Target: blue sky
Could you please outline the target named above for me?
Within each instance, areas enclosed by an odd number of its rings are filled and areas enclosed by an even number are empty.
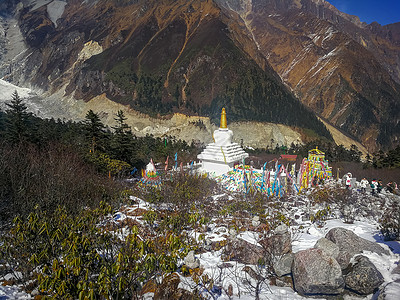
[[[368,23],[375,21],[383,25],[391,23],[400,22],[400,0],[326,0],[330,3],[335,6],[339,10],[348,14],[359,16],[361,21]]]

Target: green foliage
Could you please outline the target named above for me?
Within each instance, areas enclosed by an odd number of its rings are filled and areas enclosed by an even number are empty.
[[[300,157],[308,157],[308,151],[317,148],[325,153],[325,158],[330,162],[360,162],[362,153],[359,150],[356,145],[351,145],[349,149],[346,148],[342,145],[338,145],[325,139],[318,139],[308,142],[304,144],[296,144],[292,143],[288,148],[278,145],[274,145],[274,141],[275,140],[271,139],[271,146],[266,149],[254,149],[256,150],[247,149],[245,150],[251,154],[292,154],[296,154]]]
[[[126,299],[138,296],[141,286],[150,279],[176,271],[178,259],[182,259],[187,253],[189,249],[182,236],[167,232],[163,235],[151,239],[140,237],[137,228],[133,227],[130,234],[124,239],[120,238],[118,230],[113,231],[97,224],[107,224],[108,215],[112,212],[111,206],[103,202],[98,208],[84,210],[74,217],[68,214],[64,208],[60,207],[52,214],[37,210],[29,215],[27,219],[16,218],[10,232],[2,237],[1,250],[1,259],[6,262],[9,269],[16,275],[23,274],[18,278],[23,282],[31,278],[37,284],[40,293],[52,299],[87,299],[91,298]]]
[[[133,72],[131,66],[133,62],[129,59],[120,62],[114,65],[111,70],[107,72],[105,79],[107,81],[111,81],[126,92],[133,92],[136,84],[138,80],[138,78],[134,71]]]
[[[145,213],[144,218],[148,224],[152,226],[156,221],[159,225],[159,230],[171,230],[177,234],[187,227],[194,228],[208,222],[208,218],[209,212],[205,211],[204,203],[207,202],[207,198],[212,194],[216,186],[215,181],[201,176],[184,173],[179,173],[172,176],[171,180],[165,181],[162,189],[156,190],[152,188],[147,189],[141,195],[147,201],[159,208],[161,212],[157,213],[151,210]],[[163,204],[167,204],[170,208],[167,212],[163,212],[161,208]]]
[[[335,200],[334,198],[335,192],[328,188],[324,187],[322,188],[318,188],[312,191],[310,198],[312,199],[313,203],[317,204],[326,203],[330,203],[334,201]]]
[[[85,134],[89,140],[89,144],[91,144],[91,150],[93,153],[99,149],[104,150],[104,146],[105,130],[104,126],[101,121],[98,115],[91,110],[89,110],[86,115],[85,118],[84,124]]]
[[[117,122],[117,126],[111,128],[115,129],[111,139],[111,149],[113,157],[120,160],[127,162],[131,162],[134,154],[134,149],[135,143],[133,135],[129,126],[125,122],[127,119],[124,114],[122,110],[119,110],[116,115],[115,121]]]
[[[86,157],[87,161],[94,165],[99,173],[109,174],[113,176],[122,177],[123,175],[127,175],[132,168],[129,164],[124,161],[113,159],[110,158],[108,154],[103,153],[99,152],[89,152]]]
[[[373,166],[371,167],[378,168],[400,168],[400,146],[399,146],[394,149],[387,151],[386,153],[381,150],[373,154],[372,161],[370,160],[366,162],[366,167]]]
[[[236,120],[247,120],[262,121],[285,124],[314,130],[320,136],[332,141],[332,137],[326,128],[309,109],[308,109],[298,100],[291,95],[289,91],[282,87],[275,78],[270,77],[256,66],[247,69],[240,74],[242,80],[236,83],[232,83],[227,87],[225,95],[220,95],[213,99],[210,109],[210,116],[214,122],[218,124],[219,113],[224,106],[227,110],[231,121]]]
[[[177,104],[178,103],[167,102],[163,102],[162,98],[164,79],[162,76],[156,76],[141,74],[136,85],[136,89],[137,97],[133,105],[134,108],[140,111],[148,114],[154,118],[157,114],[166,114],[172,111],[173,104]]]
[[[18,94],[16,90],[12,95],[12,99],[10,103],[6,103],[9,109],[6,110],[7,114],[5,119],[7,125],[6,129],[5,136],[8,141],[12,143],[16,143],[27,140],[29,137],[30,130],[29,125],[29,118],[30,114],[27,112],[27,108]]]
[[[215,181],[197,174],[192,175],[184,172],[180,172],[172,175],[171,180],[165,182],[163,189],[159,192],[158,201],[171,204],[183,211],[187,211],[195,205],[199,205],[204,199],[211,195],[216,187]],[[152,189],[149,194],[153,194]]]
[[[326,208],[319,210],[314,214],[310,216],[310,221],[313,223],[317,223],[318,225],[322,225],[327,218],[330,214],[331,213],[331,209],[330,206],[327,206]]]

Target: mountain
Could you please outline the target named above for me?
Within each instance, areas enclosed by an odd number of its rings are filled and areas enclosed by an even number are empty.
[[[273,68],[299,99],[325,120],[360,140],[371,149],[381,146],[393,145],[400,141],[400,23],[381,26],[376,22],[368,25],[359,21],[358,17],[347,15],[339,11],[326,1],[320,0],[285,1],[281,0],[265,0],[239,1],[219,0],[218,2],[228,11],[239,15],[247,26],[249,36],[252,36],[260,51],[267,59]]]
[[[11,47],[0,55],[3,61],[0,72],[8,81],[50,94],[64,90],[65,96],[87,101],[101,95],[155,117],[177,112],[210,116],[215,122],[222,106],[226,107],[232,122],[249,120],[285,124],[299,128],[311,129],[327,139],[332,137],[315,115],[372,149],[395,146],[399,139],[400,51],[399,25],[362,24],[358,18],[341,13],[326,1],[318,0],[201,0],[183,1],[105,0],[26,1],[10,1],[3,9],[6,39],[20,42],[18,55],[11,55]],[[18,27],[10,26],[12,20],[18,20]]]

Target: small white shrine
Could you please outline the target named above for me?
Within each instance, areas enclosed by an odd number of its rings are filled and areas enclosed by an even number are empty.
[[[202,164],[201,170],[215,176],[217,176],[226,173],[233,168],[234,164],[240,162],[249,156],[237,143],[232,143],[233,132],[227,128],[227,122],[225,108],[223,108],[221,114],[220,128],[214,131],[213,138],[215,143],[211,143],[197,156]]]

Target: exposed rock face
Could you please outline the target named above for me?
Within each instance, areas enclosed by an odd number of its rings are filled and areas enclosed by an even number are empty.
[[[263,0],[243,1],[239,0],[117,1],[67,1],[67,5],[61,1],[12,1],[0,5],[10,15],[5,26],[0,26],[0,58],[0,74],[17,84],[21,84],[52,93],[60,91],[67,86],[65,95],[87,101],[104,93],[114,101],[149,112],[168,113],[175,111],[215,116],[222,106],[232,106],[231,116],[238,120],[253,120],[286,123],[290,120],[296,126],[326,131],[312,114],[300,122],[300,116],[310,113],[293,97],[293,93],[306,105],[327,121],[363,142],[373,150],[378,145],[389,146],[398,143],[400,112],[400,23],[384,26],[374,23],[368,25],[359,21],[357,17],[344,14],[325,1],[307,0]],[[283,101],[287,102],[284,108],[277,106]],[[289,89],[282,84],[282,79]]]
[[[331,256],[330,256],[320,249],[314,249],[314,248],[297,252],[294,257],[292,268],[292,273],[295,290],[302,295],[313,295],[324,294],[333,295],[342,293],[344,288],[344,282],[341,269],[337,261]]]
[[[275,234],[270,237],[264,239],[259,242],[263,247],[268,255],[269,255],[273,258],[280,257],[284,255],[284,254],[291,253],[292,249],[291,242],[291,235],[287,230],[287,226],[285,231],[278,231],[278,234]]]
[[[392,270],[392,274],[400,274],[400,262],[398,262],[397,266]]]
[[[355,263],[350,267],[350,271],[345,277],[345,283],[347,288],[359,294],[363,295],[367,295],[375,292],[384,281],[382,274],[376,268],[370,261],[367,257],[360,255],[355,258]]]
[[[326,1],[305,0],[301,1],[292,0],[284,1],[273,0],[237,1],[220,0],[219,3],[229,11],[234,11],[241,16],[251,37],[276,71],[302,101],[324,118],[348,133],[357,137],[370,147],[376,147],[376,140],[382,144],[384,140],[395,142],[400,129],[391,119],[399,120],[399,104],[398,100],[400,76],[400,23],[384,26],[374,23],[368,25],[359,21],[356,16],[350,16],[340,12]],[[385,134],[380,131],[387,123],[393,130],[391,134]]]
[[[280,277],[291,273],[291,269],[294,258],[294,254],[290,253],[288,253],[279,258],[273,262],[273,268],[275,272],[276,275]]]
[[[329,255],[337,259],[339,255],[339,248],[336,244],[329,240],[325,238],[322,238],[318,240],[314,246],[314,248],[323,250],[324,251]]]
[[[349,230],[342,228],[333,228],[327,233],[325,237],[329,240],[336,244],[339,248],[339,254],[337,260],[343,270],[348,266],[350,260],[354,255],[362,252],[363,251],[370,251],[376,253],[380,255],[384,254],[389,255],[389,252],[376,243],[369,241],[357,236],[356,234]]]
[[[264,253],[263,248],[249,243],[241,239],[235,239],[230,239],[225,247],[223,251],[223,256],[224,260],[228,260],[237,261],[244,264],[258,264],[260,260],[264,258]]]

